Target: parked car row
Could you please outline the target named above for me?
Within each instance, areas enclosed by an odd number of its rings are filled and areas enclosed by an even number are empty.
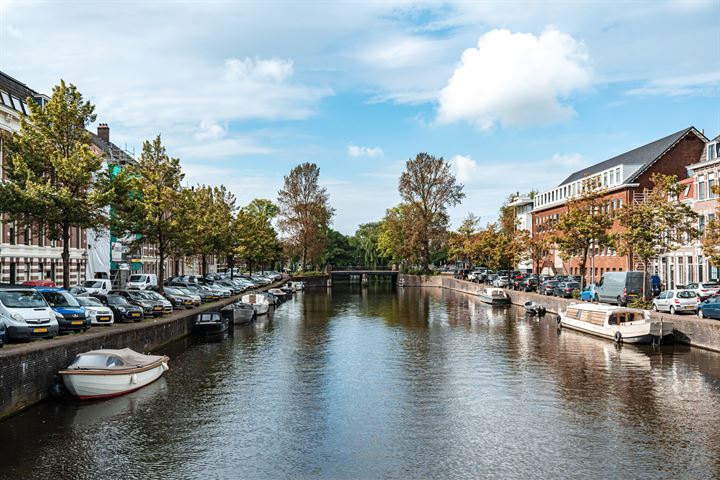
[[[273,272],[232,278],[222,274],[203,277],[191,276],[171,278],[161,293],[158,287],[156,276],[147,274],[131,275],[126,289],[114,289],[109,279],[91,279],[78,286],[67,289],[48,286],[0,285],[0,348],[8,341],[23,341],[38,338],[52,338],[62,333],[85,332],[94,325],[111,325],[116,322],[139,322],[146,318],[157,317],[171,313],[175,310],[194,308],[204,303],[220,300],[253,288],[265,285],[282,278],[282,274]]]

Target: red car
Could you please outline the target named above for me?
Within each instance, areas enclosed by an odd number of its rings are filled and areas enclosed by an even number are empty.
[[[30,281],[26,281],[22,283],[23,286],[40,287],[51,287],[55,288],[56,286],[55,282],[51,280],[34,280]]]

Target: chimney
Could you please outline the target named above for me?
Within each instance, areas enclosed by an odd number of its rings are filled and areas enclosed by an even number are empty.
[[[107,124],[105,123],[100,123],[97,128],[97,134],[101,139],[107,143],[109,143],[110,142],[109,137],[109,128]]]

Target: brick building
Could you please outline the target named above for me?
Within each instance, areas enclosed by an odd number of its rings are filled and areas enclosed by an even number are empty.
[[[693,127],[689,127],[660,139],[573,173],[554,189],[536,195],[533,212],[533,234],[552,229],[566,209],[566,202],[579,193],[583,180],[594,179],[607,191],[606,198],[610,212],[614,212],[629,202],[642,201],[646,190],[652,188],[650,178],[655,173],[675,175],[681,180],[688,178],[687,167],[697,162],[703,152],[707,140],[704,135]],[[628,256],[622,256],[608,248],[599,248],[592,251],[587,264],[587,276],[589,281],[599,278],[605,271],[626,271],[641,268]],[[579,259],[575,258],[564,261],[556,251],[550,251],[542,270],[556,273],[579,274]],[[616,230],[620,228],[616,220],[612,228]]]

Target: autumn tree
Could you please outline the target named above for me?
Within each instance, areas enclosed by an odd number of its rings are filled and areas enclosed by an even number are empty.
[[[94,107],[89,101],[85,101],[76,87],[61,80],[60,84],[54,87],[50,100],[42,108],[32,99],[26,100],[31,114],[21,117],[20,130],[6,139],[7,155],[4,162],[6,181],[0,183],[0,210],[6,213],[9,219],[29,227],[34,226],[40,235],[46,235],[52,240],[62,240],[63,285],[70,288],[70,241],[72,228],[97,228],[107,221],[105,210],[108,200],[105,192],[108,175],[102,170],[102,157],[95,154],[90,147],[91,137],[86,127],[95,120]]]
[[[401,204],[387,210],[385,216],[379,225],[378,246],[377,245],[379,255],[390,259],[394,264],[399,265],[405,263],[414,264],[417,260],[416,254],[420,249],[417,240],[416,232],[407,229],[407,225],[409,225],[416,221],[413,217],[415,216],[414,208],[410,205],[405,204]]]
[[[720,203],[716,208],[713,218],[709,221],[705,227],[702,243],[703,251],[711,265],[720,267]],[[720,185],[715,185],[712,190],[716,195],[720,196]]]
[[[520,241],[524,245],[523,258],[532,262],[535,273],[540,273],[542,269],[542,264],[545,259],[549,249],[551,248],[552,242],[549,234],[545,232],[537,232],[533,235],[527,235]]]
[[[257,198],[252,201],[238,212],[233,224],[234,254],[244,261],[251,273],[256,265],[263,265],[274,262],[280,257],[281,245],[273,223],[279,212],[279,208],[270,200]]]
[[[403,203],[407,205],[406,213],[411,213],[403,217],[408,221],[404,226],[413,241],[410,242],[420,250],[413,255],[418,258],[424,272],[428,272],[433,250],[441,247],[446,240],[449,221],[447,209],[460,203],[465,196],[462,184],[457,183],[455,176],[450,172],[450,164],[441,157],[437,158],[426,153],[419,153],[415,158],[407,161],[405,170],[401,175],[399,182],[399,192]]]
[[[652,260],[663,254],[677,249],[689,240],[696,238],[698,234],[696,227],[697,215],[690,206],[680,201],[679,196],[683,186],[677,181],[677,177],[656,173],[651,176],[653,188],[645,194],[643,201],[626,204],[620,211],[618,218],[623,230],[614,236],[615,244],[619,253],[636,257],[643,263],[643,285],[646,285],[648,268]],[[646,299],[649,292],[643,288]]]
[[[335,211],[329,204],[329,197],[326,189],[319,184],[320,169],[313,163],[303,163],[292,169],[289,175],[285,176],[283,188],[278,192],[279,220],[278,225],[286,236],[291,250],[301,258],[301,268],[304,270],[309,262],[314,263],[318,261],[325,250],[328,229]]]
[[[448,256],[452,259],[466,263],[472,263],[471,257],[469,251],[470,243],[477,230],[480,219],[472,213],[469,213],[464,219],[462,223],[455,232],[450,232],[448,239]]]
[[[185,223],[181,219],[186,213],[181,202],[180,185],[184,176],[178,159],[169,157],[159,135],[152,142],[145,141],[138,161],[128,166],[115,178],[112,222],[113,228],[117,234],[135,235],[136,239],[133,243],[137,248],[145,244],[155,244],[159,259],[158,276],[159,286],[162,290],[165,274],[165,260],[172,254],[182,252]]]
[[[588,256],[593,248],[600,248],[610,245],[611,238],[609,231],[613,223],[613,219],[607,209],[609,201],[605,197],[606,190],[601,187],[596,179],[585,179],[582,183],[581,191],[578,195],[567,202],[567,211],[561,215],[555,226],[553,239],[563,258],[568,259],[575,257],[579,258],[579,265],[581,280],[581,289],[585,283],[586,268]]]

